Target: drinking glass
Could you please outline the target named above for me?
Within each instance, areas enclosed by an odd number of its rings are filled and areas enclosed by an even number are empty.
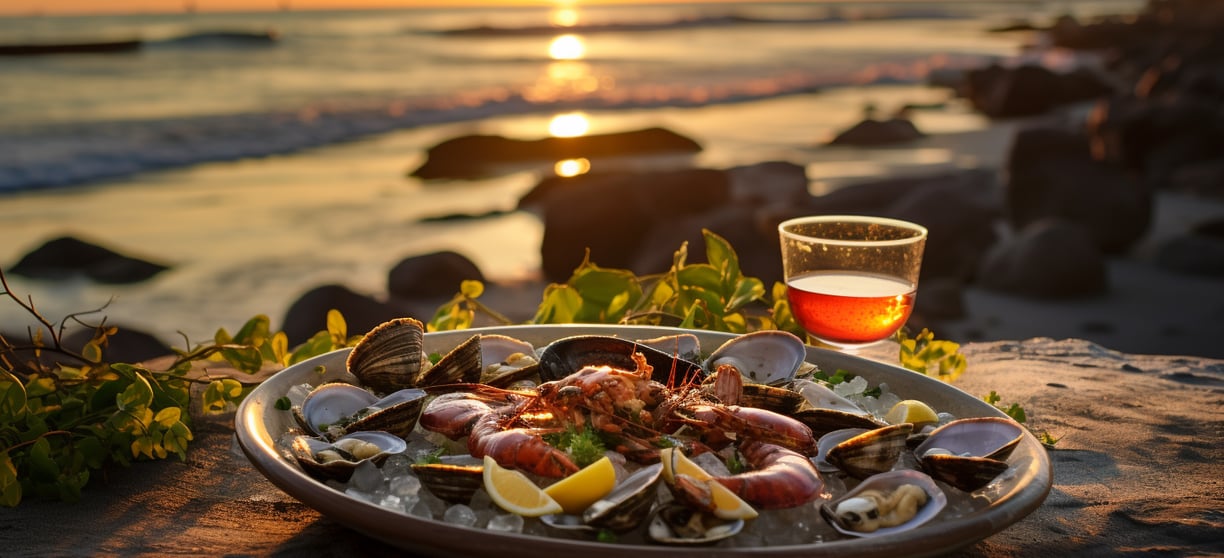
[[[787,220],[779,225],[783,269],[790,309],[795,318],[811,337],[825,344],[851,352],[887,339],[903,326],[912,311],[927,233],[926,227],[905,221],[871,216],[830,215],[803,217]]]

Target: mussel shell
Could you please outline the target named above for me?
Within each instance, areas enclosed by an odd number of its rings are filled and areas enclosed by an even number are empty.
[[[734,366],[748,382],[771,385],[781,385],[792,381],[806,358],[806,347],[803,341],[793,334],[782,330],[760,330],[733,338],[716,349],[704,363],[705,369],[711,372],[716,371],[718,366],[728,364]]]
[[[930,477],[919,471],[907,470],[898,470],[878,474],[863,480],[857,487],[843,495],[820,506],[821,514],[829,524],[842,534],[858,537],[870,537],[883,536],[914,529],[928,522],[939,514],[947,504],[947,496]],[[884,527],[871,532],[856,531],[843,525],[836,516],[836,508],[841,502],[855,497],[865,490],[872,489],[890,492],[903,483],[918,485],[927,494],[928,500],[912,519],[902,524],[891,527]]]
[[[419,463],[410,465],[425,488],[440,499],[450,502],[468,504],[477,490],[483,487],[483,465],[473,465],[442,463]]]
[[[670,545],[709,545],[733,536],[741,532],[745,524],[743,519],[729,520],[721,519],[679,504],[672,503],[661,506],[652,515],[647,530],[647,535],[652,541]],[[695,517],[703,527],[698,535],[686,533],[684,528]]]
[[[1012,420],[1000,417],[975,417],[953,420],[943,425],[931,432],[922,443],[915,448],[915,454],[920,457],[933,448],[943,448],[956,455],[964,455],[1002,460],[1007,459],[1023,437],[1023,427]]]
[[[829,448],[825,456],[826,461],[854,478],[863,479],[891,470],[902,453],[907,450],[906,440],[913,427],[909,422],[874,429],[854,435]]]
[[[308,436],[299,436],[294,439],[291,451],[298,462],[307,473],[319,478],[332,479],[346,483],[359,464],[368,460],[380,465],[392,454],[401,453],[407,449],[407,443],[401,438],[386,432],[367,431],[348,434],[337,439],[336,442],[345,439],[354,438],[377,445],[381,451],[370,458],[354,461],[341,460],[324,463],[318,461],[316,456],[318,452],[333,446],[335,442],[330,442],[320,438]]]
[[[631,356],[634,352],[642,353],[653,370],[651,378],[667,385],[673,378],[676,383],[687,381],[699,382],[707,375],[699,364],[675,357],[668,353],[623,338],[597,335],[580,335],[557,340],[540,350],[539,363],[541,380],[546,382],[562,379],[587,366],[606,366],[626,370],[636,370],[636,365]]]
[[[986,486],[1010,467],[1006,462],[986,457],[971,457],[940,454],[919,456],[919,462],[923,470],[932,477],[965,492],[972,492]]]
[[[414,318],[398,318],[383,323],[368,332],[353,348],[346,360],[348,370],[360,380],[362,384],[379,393],[386,393],[415,386],[416,379],[429,365],[429,360],[423,352],[424,325]]]
[[[661,462],[640,469],[616,485],[610,493],[603,498],[591,504],[582,514],[583,522],[593,527],[604,528],[617,532],[626,532],[638,527],[649,517],[658,495],[658,485],[662,476],[663,466]]]

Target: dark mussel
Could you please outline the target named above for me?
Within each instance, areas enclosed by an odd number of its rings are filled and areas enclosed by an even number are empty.
[[[540,376],[543,381],[556,381],[588,366],[609,366],[620,369],[633,370],[637,367],[631,356],[634,352],[642,353],[653,370],[651,378],[661,383],[699,382],[707,376],[701,365],[634,341],[617,337],[594,335],[581,335],[556,340],[541,351],[539,357]]]

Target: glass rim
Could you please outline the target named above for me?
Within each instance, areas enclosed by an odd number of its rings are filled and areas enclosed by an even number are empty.
[[[817,241],[832,245],[853,246],[894,246],[910,244],[923,240],[929,235],[926,227],[912,222],[892,218],[863,215],[840,214],[838,215],[821,215],[798,217],[785,220],[778,225],[778,231],[780,235],[794,240]],[[791,231],[786,228],[798,225],[831,222],[849,222],[884,225],[913,231],[918,233],[910,237],[888,240],[846,240],[807,235]]]

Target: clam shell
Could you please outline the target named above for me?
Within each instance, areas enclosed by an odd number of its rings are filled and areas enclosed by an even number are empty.
[[[725,520],[700,512],[679,504],[669,504],[658,508],[652,516],[647,529],[647,536],[653,541],[670,545],[709,545],[733,536],[741,532],[745,524],[743,520]],[[700,533],[685,533],[685,528],[695,517],[701,526]]]
[[[362,384],[379,393],[387,393],[405,388],[414,387],[417,377],[429,367],[429,360],[423,352],[424,325],[414,318],[398,318],[379,325],[365,335],[354,347],[347,358],[347,368]]]
[[[700,382],[706,374],[699,364],[674,357],[670,354],[623,338],[595,335],[583,335],[559,339],[542,349],[539,356],[540,375],[542,381],[553,381],[561,379],[587,366],[608,366],[625,370],[634,370],[636,365],[631,356],[634,352],[641,352],[653,369],[652,378],[664,384],[670,383],[674,377],[675,384],[687,381]]]
[[[949,455],[927,455],[919,458],[922,469],[932,477],[965,492],[972,492],[986,486],[1010,467],[1006,462],[984,457],[972,457]]]
[[[503,388],[512,388],[521,383],[537,384],[539,380],[539,362],[532,344],[508,336],[484,334],[480,338],[482,362],[480,383]]]
[[[793,416],[811,428],[814,436],[820,437],[836,430],[852,428],[876,429],[887,425],[851,401],[839,395],[827,386],[815,381],[797,378],[791,385],[792,389],[802,395],[804,400],[794,412]]]
[[[871,430],[854,435],[829,448],[825,456],[826,461],[854,478],[863,479],[891,470],[897,462],[899,456],[907,449],[906,440],[913,428],[913,424],[904,423]]]
[[[291,451],[298,462],[306,472],[316,477],[347,482],[359,464],[365,461],[371,461],[380,466],[390,455],[403,452],[407,447],[407,443],[401,438],[386,432],[367,431],[348,434],[339,438],[333,443],[320,438],[308,436],[299,436],[294,439]],[[316,456],[321,451],[334,447],[334,444],[345,439],[357,439],[377,445],[381,451],[370,458],[353,461],[343,460],[324,463],[319,461]]]
[[[713,352],[703,365],[707,371],[715,371],[719,366],[728,365],[734,366],[748,382],[771,385],[781,385],[791,381],[806,359],[806,347],[803,341],[791,333],[780,330],[761,330],[736,337],[726,342]]]
[[[636,528],[648,519],[658,494],[658,485],[662,477],[663,463],[656,463],[640,469],[617,484],[611,492],[603,498],[593,503],[583,512],[582,519],[585,524],[595,527],[609,529],[616,532],[625,532]]]
[[[884,536],[913,529],[925,524],[938,515],[947,504],[947,497],[934,481],[922,472],[910,470],[898,470],[878,474],[865,479],[856,487],[844,495],[819,506],[821,514],[832,527],[843,534],[856,537],[871,537]],[[862,492],[869,489],[881,490],[889,492],[902,484],[915,484],[922,488],[928,497],[928,501],[920,508],[915,516],[905,523],[891,527],[886,527],[870,532],[855,531],[843,525],[836,516],[836,508],[841,502],[855,497]]]
[[[984,487],[1009,468],[1006,460],[1023,437],[1023,427],[1011,420],[999,417],[978,417],[954,420],[934,430],[914,451],[923,470],[935,478],[964,491],[971,492]],[[934,449],[946,450],[948,454],[931,454]]]
[[[483,466],[475,464],[429,463],[411,465],[412,469],[416,474],[425,488],[440,499],[455,503],[468,504],[477,490],[483,487]]]
[[[343,432],[348,433],[362,431],[385,431],[406,439],[414,430],[428,395],[423,389],[408,388],[396,391],[370,405],[366,410],[357,411],[362,414],[342,426]]]
[[[444,355],[438,361],[415,378],[413,385],[417,387],[425,387],[461,383],[474,383],[480,381],[483,367],[482,349],[480,335],[473,335]]]
[[[742,388],[738,405],[760,408],[787,415],[791,414],[798,409],[804,400],[801,394],[788,388],[761,384],[744,384]]]
[[[327,383],[314,388],[303,400],[301,405],[293,409],[293,414],[299,425],[305,430],[314,434],[322,434],[327,426],[335,424],[378,401],[378,397],[366,389],[351,384],[339,383]]]
[[[916,455],[921,456],[933,448],[943,448],[955,455],[965,455],[1002,460],[1007,459],[1023,437],[1023,427],[1012,420],[1000,417],[975,417],[955,420],[947,423],[932,431],[921,444],[915,448]]]

